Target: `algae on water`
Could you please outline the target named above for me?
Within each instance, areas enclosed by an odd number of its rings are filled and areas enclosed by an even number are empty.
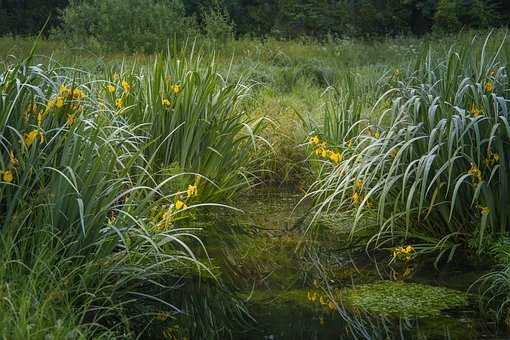
[[[387,281],[377,282],[377,283],[361,285],[351,289],[343,289],[338,292],[338,296],[345,304],[355,308],[363,309],[370,313],[381,315],[405,317],[423,317],[440,315],[442,311],[455,308],[461,307],[467,304],[467,296],[465,293],[444,287],[438,287],[415,283],[410,283]]]

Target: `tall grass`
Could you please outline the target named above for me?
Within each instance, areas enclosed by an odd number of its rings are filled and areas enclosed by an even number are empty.
[[[476,39],[471,43],[451,48],[446,58],[434,59],[431,53],[425,53],[418,61],[410,77],[401,81],[379,99],[376,108],[381,108],[389,98],[392,102],[391,107],[383,112],[378,124],[366,128],[355,138],[352,152],[323,179],[319,180],[311,190],[311,194],[322,198],[318,207],[319,212],[328,208],[352,210],[355,217],[354,229],[362,227],[359,223],[367,217],[379,225],[379,232],[371,239],[377,246],[407,238],[417,243],[421,249],[452,257],[457,247],[470,248],[482,252],[496,235],[507,232],[509,227],[508,205],[509,181],[508,172],[510,127],[507,106],[507,83],[508,72],[500,53],[506,41],[489,50],[490,36],[481,44]]]
[[[471,286],[471,290],[478,289],[479,297],[480,309],[487,314],[488,318],[495,319],[498,323],[507,325],[510,320],[510,243],[508,237],[504,237],[493,244],[490,250],[490,255],[496,261],[496,266],[488,273],[482,276]]]
[[[264,125],[263,119],[254,120],[241,110],[240,104],[249,95],[250,87],[239,80],[223,77],[218,71],[213,59],[206,60],[193,49],[187,57],[182,58],[182,54],[166,54],[157,57],[142,84],[136,97],[136,107],[128,111],[127,116],[130,121],[140,124],[150,123],[147,136],[153,141],[146,149],[147,157],[152,158],[159,169],[164,169],[176,162],[184,171],[199,173],[207,178],[196,177],[193,184],[198,186],[203,199],[215,200],[232,197],[237,191],[251,184],[256,177],[251,164],[261,138],[258,134]]]
[[[309,134],[309,138],[308,145],[311,152],[309,158],[309,163],[313,173],[320,178],[325,174],[329,173],[332,164],[334,166],[342,162],[347,153],[352,149],[353,141],[368,124],[367,120],[361,116],[368,99],[366,95],[360,95],[361,90],[359,82],[353,74],[347,74],[339,84],[330,87],[323,93],[325,103],[322,109],[321,116],[321,120],[317,122],[310,114],[307,119],[301,118],[304,128]]]
[[[169,185],[183,175],[178,173],[163,179],[153,175],[153,159],[145,157],[150,144],[142,126],[131,125],[127,119],[109,105],[103,94],[105,82],[81,70],[59,67],[51,62],[46,66],[32,65],[30,57],[25,60],[3,65],[0,69],[0,127],[1,165],[0,200],[1,222],[1,253],[0,274],[2,278],[0,310],[0,335],[7,338],[25,338],[68,337],[79,338],[124,336],[141,334],[163,313],[172,325],[176,317],[184,313],[185,299],[178,293],[182,277],[192,272],[210,272],[194,255],[194,249],[204,247],[191,229],[185,227],[184,221],[191,216],[194,206],[187,207],[181,199],[186,190],[168,191]],[[222,316],[220,311],[208,320],[212,322]]]
[[[361,89],[359,82],[352,73],[344,76],[343,80],[334,86],[329,87],[323,95],[325,96],[325,104],[322,111],[320,122],[315,122],[313,117],[308,117],[308,121],[305,121],[305,129],[309,131],[312,135],[317,134],[324,140],[337,146],[345,144],[358,135],[363,126],[361,117],[367,97],[360,95]]]

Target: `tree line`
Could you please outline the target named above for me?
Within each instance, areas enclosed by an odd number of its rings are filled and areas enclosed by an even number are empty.
[[[285,38],[300,36],[324,37],[328,35],[339,36],[369,36],[374,35],[423,34],[433,30],[456,31],[465,28],[482,28],[503,26],[510,18],[510,1],[504,0],[143,0],[154,2],[182,5],[188,17],[193,18],[199,26],[204,19],[203,12],[210,8],[221,9],[221,13],[227,17],[232,26],[233,33],[239,36],[275,36]],[[0,0],[0,34],[31,35],[39,32],[49,17],[48,31],[62,24],[61,15],[63,9],[70,4],[75,6],[80,3],[85,3],[90,0]]]

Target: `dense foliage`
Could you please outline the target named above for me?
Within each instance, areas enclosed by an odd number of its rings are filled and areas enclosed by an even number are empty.
[[[179,19],[171,25],[172,31],[188,31],[189,25],[183,25],[182,9],[186,9],[186,14],[189,20],[197,19],[199,23],[210,24],[210,8],[224,8],[233,25],[236,34],[241,35],[292,37],[304,35],[323,37],[329,34],[345,36],[411,33],[420,34],[436,29],[454,31],[463,27],[476,28],[502,26],[510,15],[510,4],[503,0],[409,0],[405,1],[385,0],[365,0],[361,1],[339,0],[222,0],[215,1],[201,0],[156,0],[137,2],[79,0],[69,2],[70,6],[76,10],[87,9],[79,14],[91,22],[90,29],[106,35],[114,33],[108,42],[112,41],[119,34],[131,34],[132,32],[124,26],[130,23],[132,17],[137,19],[137,27],[144,27],[143,31],[153,33],[167,33],[168,25],[155,26],[149,23],[157,21],[164,23]],[[28,1],[2,0],[0,4],[0,33],[33,34],[40,30],[49,15],[51,16],[50,25],[55,27],[63,21],[58,18],[59,12],[67,6],[68,2],[64,0],[56,1],[35,0]],[[104,19],[106,14],[111,14],[113,18],[124,14],[124,20],[115,20],[121,26],[116,26],[117,31],[113,31],[111,26],[98,21]],[[216,19],[224,23],[224,16],[216,16]]]
[[[5,338],[38,338],[37,333],[53,337],[94,338],[99,335],[114,339],[114,334],[137,332],[158,315],[159,325],[153,326],[152,331],[159,331],[184,310],[191,310],[204,303],[219,310],[199,323],[194,317],[190,331],[211,337],[224,329],[217,316],[229,311],[224,320],[233,320],[239,312],[234,303],[227,293],[216,292],[213,298],[205,291],[192,299],[175,288],[191,282],[190,290],[204,280],[210,280],[206,287],[217,284],[208,268],[196,259],[193,250],[202,250],[201,243],[190,228],[184,228],[198,202],[203,202],[203,183],[184,182],[179,178],[189,178],[175,170],[167,170],[164,177],[158,176],[159,162],[143,152],[160,140],[167,140],[172,133],[154,125],[165,122],[143,120],[152,116],[140,116],[130,121],[129,110],[135,107],[133,102],[144,89],[151,95],[148,79],[121,70],[109,81],[75,68],[62,68],[49,60],[47,65],[34,65],[30,58],[0,65],[0,250],[1,297],[10,303],[0,303],[0,328]],[[197,80],[198,74],[190,73],[188,78],[179,77],[179,94],[185,99],[187,93],[204,95],[202,105],[215,109],[217,97],[202,94],[208,87]],[[218,81],[218,91],[227,103],[236,99],[236,94],[222,88]],[[194,154],[197,163],[204,164],[210,153]],[[172,68],[165,73],[168,79],[178,79]],[[208,132],[211,139],[220,130],[209,127]],[[221,131],[223,140],[230,131],[226,126]],[[173,98],[177,106],[185,104]],[[235,109],[225,110],[234,116]],[[193,277],[202,271],[203,278]],[[183,324],[189,321],[181,315]]]
[[[168,0],[155,1],[133,0],[119,0],[101,1],[97,0],[83,1],[71,0],[68,7],[63,11],[62,19],[64,39],[80,40],[91,43],[99,43],[111,50],[145,51],[164,48],[167,44],[168,39],[178,38],[180,40],[192,32],[194,26],[193,19],[185,16],[184,7],[180,1]]]
[[[317,182],[315,193],[328,197],[320,204],[320,210],[334,206],[338,209],[353,209],[355,213],[355,228],[362,217],[373,218],[380,228],[372,241],[379,246],[400,239],[414,240],[424,249],[429,249],[441,255],[449,253],[451,258],[456,249],[469,247],[481,253],[487,250],[489,243],[509,231],[508,200],[508,143],[510,128],[507,106],[507,92],[508,76],[505,59],[498,54],[490,55],[486,49],[487,40],[481,50],[478,43],[451,50],[443,61],[434,60],[430,53],[420,58],[415,68],[407,76],[397,72],[390,77],[397,79],[397,83],[380,98],[374,110],[382,110],[377,125],[358,120],[356,115],[347,114],[347,118],[333,120],[341,133],[332,133],[329,125],[325,124],[321,138],[312,139],[318,155],[337,163],[331,155],[341,152],[342,163],[330,171],[324,179]],[[323,138],[336,143],[340,151],[329,151],[318,141]],[[347,120],[350,127],[364,126],[354,138],[343,126]],[[327,117],[337,115],[328,110]]]

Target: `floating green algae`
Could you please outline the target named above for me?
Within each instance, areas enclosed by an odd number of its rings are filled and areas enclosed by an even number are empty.
[[[361,285],[351,289],[344,289],[339,292],[340,298],[347,304],[357,309],[361,309],[373,314],[404,317],[423,317],[440,315],[442,311],[461,307],[467,304],[467,296],[465,293],[444,287],[438,287],[415,283],[410,283],[387,281],[383,281],[371,284]]]

